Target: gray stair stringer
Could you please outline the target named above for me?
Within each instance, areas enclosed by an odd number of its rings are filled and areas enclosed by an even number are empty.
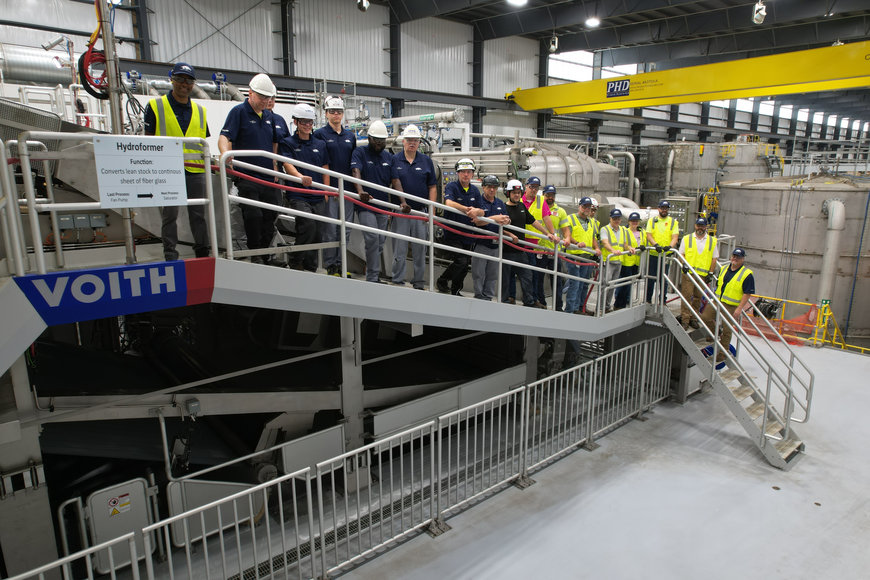
[[[762,433],[761,422],[765,413],[772,418],[770,410],[764,399],[764,395],[743,372],[726,366],[722,371],[713,373],[711,384],[714,391],[725,403],[770,464],[782,470],[788,470],[804,456],[804,445],[793,429],[790,429],[789,439],[782,439],[781,429],[772,432],[779,440]],[[705,377],[711,377],[711,362],[701,351],[670,310],[664,307],[662,321]],[[764,406],[764,412],[758,412],[755,419],[747,409],[759,403]],[[743,402],[750,397],[754,404],[744,408]],[[770,422],[776,419],[769,418],[767,429],[770,434]],[[782,454],[777,446],[784,449],[786,453]]]

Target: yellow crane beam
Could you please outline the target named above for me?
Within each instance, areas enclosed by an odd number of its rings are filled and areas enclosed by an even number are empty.
[[[870,87],[870,40],[855,43],[691,67],[529,89],[519,89],[505,96],[527,111],[552,109],[555,114],[566,114],[683,103]]]

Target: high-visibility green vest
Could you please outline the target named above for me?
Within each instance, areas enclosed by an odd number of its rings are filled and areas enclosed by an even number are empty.
[[[568,214],[564,209],[555,204],[550,207],[551,216],[550,214],[552,224],[553,224],[556,235],[561,237],[559,233],[561,228],[560,224],[561,224],[563,220],[567,218]],[[541,239],[539,243],[542,247],[550,249],[554,248],[554,243],[549,240],[545,240]]]
[[[633,254],[626,254],[621,257],[622,264],[625,266],[637,266],[640,262],[640,252]],[[630,230],[629,228],[626,228],[626,237],[627,243],[625,244],[625,248],[632,247],[637,249],[641,245]],[[642,242],[644,234],[641,230]]]
[[[150,100],[149,104],[154,112],[157,124],[155,135],[160,136],[188,137],[205,138],[207,133],[206,114],[205,109],[198,104],[191,101],[191,119],[186,132],[183,133],[176,117],[169,103],[168,96],[164,94],[163,98]],[[203,149],[200,144],[184,142],[183,147],[184,153],[202,155]],[[200,166],[203,162],[191,161],[200,165],[193,167],[185,165],[185,170],[192,173],[204,173],[204,167]]]
[[[626,243],[627,229],[625,226],[619,226],[615,229],[609,224],[602,229],[608,232],[610,245],[614,249],[614,253],[621,253],[624,249]],[[603,261],[605,264],[612,252],[608,251],[602,243],[602,255]]]
[[[709,274],[709,268],[711,264],[714,251],[717,245],[717,239],[709,234],[703,248],[699,247],[695,234],[688,234],[684,237],[685,249],[685,256],[686,260],[696,273],[703,277]]]
[[[568,253],[573,254],[594,254],[593,246],[595,233],[594,229],[594,225],[591,220],[587,220],[584,225],[577,214],[570,214],[566,220],[567,224],[571,229],[571,236],[575,242],[582,242],[587,246],[584,248],[569,248]]]
[[[721,268],[719,275],[716,294],[724,305],[737,306],[740,302],[744,294],[742,287],[743,281],[748,275],[753,274],[751,270],[743,266],[735,273],[723,290],[723,283],[726,272],[730,269],[730,265],[726,265]]]
[[[663,246],[669,246],[673,235],[679,233],[679,223],[672,217],[662,218],[659,216],[654,216],[647,221],[646,232],[651,232],[656,245]],[[658,255],[658,251],[651,250],[652,255]]]
[[[535,201],[530,204],[527,209],[535,219],[543,224],[543,207],[545,203],[541,194],[537,194]],[[534,236],[528,236],[526,241],[534,243],[539,243],[543,240],[536,235]],[[524,228],[539,235],[541,233],[532,224],[528,224]]]

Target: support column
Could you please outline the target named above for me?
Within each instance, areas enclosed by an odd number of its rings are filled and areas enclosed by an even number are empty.
[[[284,76],[295,76],[295,54],[293,40],[293,9],[292,0],[281,0],[280,7],[280,12],[281,24],[280,28],[282,52],[283,72]]]
[[[483,97],[483,86],[484,42],[483,37],[476,26],[473,33],[472,77],[472,96],[479,97]],[[483,133],[483,118],[486,113],[485,107],[473,107],[472,116],[472,132],[477,133]],[[481,143],[480,138],[473,138],[472,143],[472,147],[480,147]]]
[[[601,79],[602,67],[602,61],[603,51],[595,51],[593,54],[592,80],[597,80]]]
[[[670,106],[669,120],[672,122],[679,122],[679,105],[675,104]],[[676,142],[678,139],[680,131],[679,127],[669,127],[667,130],[669,142]]]
[[[750,132],[757,132],[759,123],[760,99],[756,98],[757,99],[753,99],[753,105],[751,114],[750,125]]]
[[[30,386],[25,359],[22,355],[11,367],[0,383],[0,401],[14,401],[14,410],[0,407],[2,418],[0,422],[0,523],[0,549],[7,573],[15,575],[58,559],[52,514],[42,461],[38,426],[21,427],[21,422],[34,418],[36,410]]]
[[[549,41],[546,39],[541,39],[539,43],[538,76],[538,87],[543,87],[548,86],[549,80]],[[539,138],[546,138],[548,135],[547,125],[551,118],[550,113],[537,113],[536,136]]]
[[[401,88],[401,36],[400,31],[401,25],[394,10],[390,10],[389,35],[389,39],[390,69],[388,73],[391,88]],[[402,115],[404,103],[404,99],[394,97],[391,101],[392,117],[398,117]]]
[[[360,329],[361,318],[340,317],[341,339],[341,369],[342,373],[341,392],[341,411],[345,421],[345,442],[347,451],[361,447],[364,443],[364,395],[361,360]]]
[[[147,0],[138,0],[134,6],[136,18],[136,25],[140,42],[139,43],[139,52],[141,60],[152,61],[150,30],[149,29]]]

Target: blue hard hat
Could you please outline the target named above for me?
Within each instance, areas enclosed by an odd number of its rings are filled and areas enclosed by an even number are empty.
[[[628,220],[631,221],[635,221],[635,220],[639,221],[641,218],[639,213],[637,212],[632,212],[629,216]]]
[[[702,226],[707,226],[708,224],[707,220],[704,218],[698,218],[695,223],[695,225]]]
[[[179,62],[174,65],[172,70],[170,74],[170,77],[178,75],[185,75],[191,77],[192,79],[196,79],[196,75],[195,70],[192,66],[183,62]]]
[[[541,179],[535,176],[530,176],[532,177],[529,177],[526,183],[526,185],[540,185],[541,183]]]
[[[738,257],[745,258],[746,254],[744,250],[741,248],[737,248],[732,252],[732,256],[736,256]]]
[[[658,207],[663,208],[661,207],[667,208],[671,207],[670,206],[669,202],[666,200],[661,200],[659,204],[658,203]]]
[[[592,201],[590,197],[584,197],[580,199],[579,205],[581,206],[588,205],[592,205]]]
[[[546,185],[543,191],[544,194],[551,193],[555,194],[556,190],[555,186],[551,185]]]
[[[621,218],[622,214],[621,210],[615,208],[610,211],[610,217],[613,218]]]

